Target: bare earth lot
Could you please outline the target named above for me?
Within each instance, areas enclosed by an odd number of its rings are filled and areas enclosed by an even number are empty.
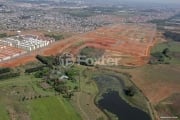
[[[126,60],[124,60],[123,64],[128,65],[141,65],[147,62],[147,58],[149,57],[150,49],[154,44],[156,42],[155,38],[156,28],[154,25],[148,24],[141,24],[137,25],[131,24],[117,24],[119,25],[108,26],[101,28],[97,29],[97,30],[80,35],[74,36],[61,41],[56,42],[47,47],[33,52],[28,54],[28,55],[3,63],[0,64],[2,66],[7,66],[12,67],[27,63],[27,62],[34,61],[37,54],[48,55],[53,55],[67,51],[72,53],[76,55],[80,50],[87,46],[104,49],[104,50],[108,50],[111,55],[111,52],[116,52],[117,54],[115,55],[120,55],[125,56],[129,55],[130,61],[126,62]],[[123,56],[122,59],[124,58]]]

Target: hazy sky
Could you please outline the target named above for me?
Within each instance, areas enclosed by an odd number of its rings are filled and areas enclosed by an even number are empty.
[[[180,3],[180,0],[122,0],[123,1],[130,1],[137,2],[135,1],[142,2],[154,2],[157,3],[155,2],[160,3]],[[118,0],[120,1],[122,1],[120,0]]]
[[[114,2],[112,1],[117,2],[137,2],[150,3],[166,3],[164,4],[171,3],[176,3],[180,4],[180,0],[84,0],[87,1],[96,2],[94,1],[99,2],[104,2],[102,1],[106,2],[104,1],[109,2]]]

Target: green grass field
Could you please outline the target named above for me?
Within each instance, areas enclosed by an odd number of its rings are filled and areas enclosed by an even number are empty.
[[[80,71],[80,84],[78,86],[80,87],[79,92],[75,93],[71,101],[76,110],[78,111],[83,119],[84,120],[107,120],[107,116],[94,104],[94,100],[96,96],[98,93],[98,89],[96,83],[91,79],[93,75],[93,71],[90,69],[84,66],[76,66]],[[79,83],[79,77],[77,77],[78,81]],[[90,70],[87,70],[88,69]]]
[[[176,52],[180,52],[180,42],[166,42],[158,44],[154,47],[153,46],[152,52],[161,51],[165,48],[168,48],[172,51]]]
[[[176,56],[172,55],[172,59],[170,61],[171,64],[180,64],[180,42],[176,42],[170,41],[172,42],[166,42],[158,44],[154,47],[153,48],[151,52],[151,53],[162,52],[165,48],[169,48],[169,49],[172,54],[177,54],[175,55]]]
[[[34,78],[34,76],[32,75],[22,75],[19,77],[0,81],[0,95],[1,93],[0,100],[0,120],[5,120],[14,119],[23,120],[27,119],[34,120],[73,120],[81,120],[80,116],[78,115],[69,101],[60,96],[55,96],[55,94],[53,90],[44,90],[37,84],[42,80],[38,78]],[[25,95],[26,98],[31,98],[34,96],[40,96],[38,95],[45,96],[50,96],[48,97],[43,97],[35,99],[28,100],[22,101],[22,99]],[[10,110],[12,112],[9,114]]]
[[[142,78],[147,82],[155,82],[172,83],[179,83],[180,62],[180,57],[175,57],[173,55],[171,61],[170,59],[170,64],[166,65],[165,64],[157,65],[144,65],[144,66],[133,69],[131,70],[136,72],[137,71],[141,73],[141,78]],[[170,52],[175,52],[180,54],[180,42],[165,42],[163,43],[157,44],[152,50],[151,52],[153,53],[158,52],[162,52],[164,48],[169,48]],[[138,74],[135,75],[138,76]]]
[[[169,62],[171,63],[169,64],[152,64],[154,65],[148,64],[143,66],[137,67],[130,69],[123,68],[119,67],[113,68],[112,69],[118,70],[122,72],[126,72],[132,75],[132,79],[134,83],[138,86],[138,88],[142,90],[142,91],[151,102],[153,107],[160,104],[160,102],[166,98],[170,97],[171,95],[175,93],[179,93],[180,89],[179,88],[180,81],[179,80],[180,76],[179,72],[180,74],[180,42],[176,42],[170,41],[171,42],[166,42],[158,44],[154,47],[152,49],[151,53],[162,52],[165,48],[169,48],[169,49],[173,56],[171,56],[172,58]],[[174,56],[174,53],[176,53],[176,56]]]
[[[102,87],[113,88],[119,90],[121,86],[118,84],[117,80],[121,78],[124,81],[125,85],[133,85],[126,76],[120,74],[115,72],[106,71],[98,71],[97,69],[84,67],[80,66],[75,66],[79,74],[74,76],[78,81],[75,83],[68,81],[67,85],[73,88],[80,85],[80,91],[74,94],[73,99],[69,101],[61,96],[55,96],[54,90],[44,90],[38,85],[42,80],[38,78],[34,78],[33,74],[31,75],[22,74],[20,77],[0,81],[0,120],[8,120],[12,114],[8,114],[9,111],[14,111],[15,119],[27,117],[31,120],[81,120],[81,116],[84,119],[94,120],[102,118],[106,119],[106,116],[95,106],[94,101],[95,97],[99,91],[98,87],[93,80],[93,76],[97,75],[106,74],[110,76],[111,82],[106,84],[104,82]],[[176,65],[180,62],[179,57],[172,57],[170,64],[152,65],[146,65],[141,67],[130,69],[123,69],[124,71],[129,73],[133,75],[133,79],[134,83],[149,95],[149,93],[157,93],[162,90],[156,85],[171,85],[170,88],[174,85],[179,84],[179,70],[180,66]],[[162,49],[169,48],[171,52],[180,53],[180,43],[174,42],[167,43],[161,43],[155,46],[152,50],[152,52],[162,52]],[[146,111],[147,111],[146,103],[141,93],[137,92],[136,96],[133,97],[133,99],[126,97],[121,96],[130,103]],[[48,95],[50,97],[44,97],[22,101],[23,97],[31,98],[38,95],[44,96]],[[78,83],[80,78],[80,84]],[[152,97],[151,95],[147,97]]]
[[[6,105],[0,104],[0,120],[8,120],[9,119],[8,114],[6,111],[5,106]]]
[[[44,98],[35,100],[28,102],[28,107],[30,111],[30,115],[32,119],[33,120],[81,120],[80,116],[74,111],[71,105],[68,101],[61,97],[50,97],[48,98]]]

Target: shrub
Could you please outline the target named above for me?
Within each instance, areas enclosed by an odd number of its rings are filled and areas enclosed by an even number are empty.
[[[131,97],[135,95],[136,91],[134,87],[132,86],[128,87],[127,86],[124,90],[124,91],[126,95]]]
[[[11,71],[11,69],[9,68],[0,68],[0,74],[6,73]]]
[[[10,73],[5,73],[0,75],[0,79],[6,79],[15,77],[20,76],[20,73],[14,73],[8,72]]]

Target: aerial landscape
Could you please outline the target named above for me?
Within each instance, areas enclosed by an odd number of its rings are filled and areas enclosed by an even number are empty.
[[[178,0],[111,0],[0,0],[0,120],[180,120],[180,20],[180,1]]]

